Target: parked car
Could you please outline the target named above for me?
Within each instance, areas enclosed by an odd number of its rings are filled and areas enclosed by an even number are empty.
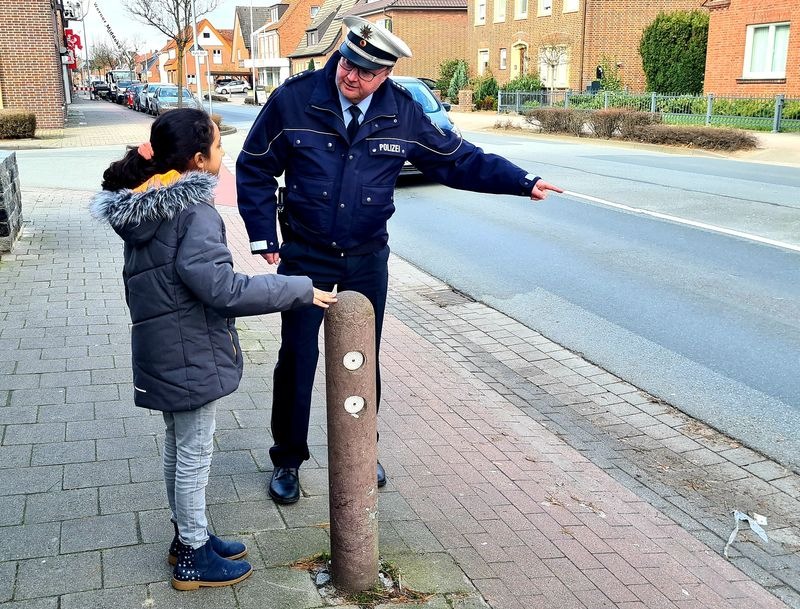
[[[91,81],[90,86],[90,99],[97,99],[108,96],[109,91],[109,85],[104,81],[99,79]]]
[[[129,108],[137,110],[138,99],[138,95],[142,88],[144,87],[145,83],[134,83],[126,89],[126,96],[125,103]]]
[[[120,81],[116,83],[116,88],[111,87],[115,94],[114,99],[110,100],[116,103],[122,104],[126,102],[127,96],[127,88],[139,81]]]
[[[160,86],[175,86],[168,83],[146,83],[139,92],[138,97],[138,105],[137,109],[142,112],[151,113],[150,107],[152,98]]]
[[[178,87],[175,85],[167,85],[159,87],[152,97],[150,105],[150,113],[156,116],[160,115],[167,111],[178,107]],[[182,93],[182,107],[193,108],[204,110],[202,104],[192,94],[187,88],[183,88]]]
[[[217,84],[215,90],[216,93],[226,94],[233,93],[245,93],[251,89],[251,88],[248,82],[243,80],[233,80],[224,84]]]
[[[442,102],[435,97],[429,87],[419,78],[400,76],[391,76],[392,80],[406,89],[422,108],[433,124],[444,130],[452,131],[460,136],[460,131],[447,114],[450,109],[450,104]],[[401,171],[401,175],[420,174],[419,170],[407,161]]]

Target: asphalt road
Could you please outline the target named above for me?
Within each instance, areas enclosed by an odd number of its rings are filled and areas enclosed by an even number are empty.
[[[523,199],[459,192],[436,185],[414,182],[397,190],[397,211],[390,225],[392,251],[464,292],[504,312],[612,372],[766,454],[800,469],[800,441],[797,422],[800,404],[800,249],[792,250],[800,235],[800,177],[796,169],[711,159],[622,151],[616,148],[510,140],[472,134],[488,150],[500,152],[581,196],[555,196],[537,205]],[[685,223],[684,219],[744,233],[742,237]],[[755,240],[762,237],[783,241],[787,247],[775,247]],[[588,202],[582,195],[600,198],[611,205]],[[663,211],[671,216],[669,220],[645,214]]]

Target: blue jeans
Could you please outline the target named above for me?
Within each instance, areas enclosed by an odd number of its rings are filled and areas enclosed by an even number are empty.
[[[213,450],[213,438],[215,426],[216,400],[194,410],[179,412],[164,412],[163,416],[166,426],[166,435],[163,454],[164,475],[169,503],[173,518],[178,525],[180,541],[196,549],[204,545],[208,539],[209,535],[207,530],[205,490],[208,480]]]

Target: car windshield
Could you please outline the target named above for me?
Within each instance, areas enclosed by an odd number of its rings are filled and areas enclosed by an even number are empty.
[[[172,98],[178,98],[178,87],[171,87],[169,88],[164,88],[160,89],[158,94],[159,98],[169,97]],[[188,89],[184,88],[182,94],[184,98],[188,98],[192,96]]]
[[[399,81],[402,86],[407,89],[414,99],[416,101],[422,106],[423,110],[427,113],[435,112],[439,110],[439,105],[432,93],[422,82],[412,81]]]

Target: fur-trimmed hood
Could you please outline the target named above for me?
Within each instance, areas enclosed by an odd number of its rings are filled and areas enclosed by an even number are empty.
[[[173,219],[189,206],[203,204],[213,205],[215,188],[217,184],[217,178],[211,174],[192,170],[182,175],[173,183],[157,188],[150,188],[142,192],[125,189],[117,191],[103,191],[94,196],[90,203],[90,211],[93,217],[107,223],[126,241],[134,244],[145,242],[151,239],[162,222]]]

